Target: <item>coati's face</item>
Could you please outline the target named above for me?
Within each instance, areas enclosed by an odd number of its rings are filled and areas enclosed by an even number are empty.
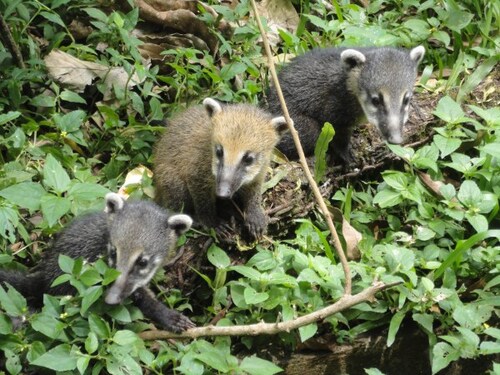
[[[403,127],[408,119],[410,102],[417,73],[417,67],[425,52],[424,47],[419,46],[408,52],[395,49],[379,49],[367,50],[365,54],[357,50],[349,49],[342,52],[341,57],[343,63],[348,72],[348,81],[349,87],[357,96],[360,104],[368,121],[377,127],[383,136],[389,143],[400,144],[403,140]]]
[[[271,118],[268,114],[253,106],[247,105],[234,105],[222,107],[217,101],[207,97],[203,102],[211,121],[213,129],[212,134],[212,170],[215,180],[215,193],[218,198],[229,199],[243,186],[263,178],[269,163],[271,153],[283,133],[288,129],[284,117]]]
[[[168,215],[166,211],[151,202],[139,201],[126,203],[121,197],[113,193],[106,195],[106,207],[105,211],[108,215],[108,222],[110,238],[108,246],[108,264],[120,272],[119,276],[107,291],[105,297],[105,302],[112,305],[118,304],[139,288],[147,285],[159,267],[167,260],[172,258],[175,254],[175,247],[179,236],[191,227],[192,220],[189,216],[180,214]]]

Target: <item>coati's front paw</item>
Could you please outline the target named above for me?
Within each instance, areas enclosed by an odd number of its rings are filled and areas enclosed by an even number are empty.
[[[175,333],[181,333],[186,330],[192,328],[196,327],[196,325],[187,317],[180,313],[176,311],[175,311],[169,319],[167,324],[165,324],[165,329]]]
[[[245,218],[244,228],[246,233],[250,240],[257,240],[261,238],[266,233],[267,227],[267,223],[268,221],[266,215],[262,211],[258,211],[253,213]]]

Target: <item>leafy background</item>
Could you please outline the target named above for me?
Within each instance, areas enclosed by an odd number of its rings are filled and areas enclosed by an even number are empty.
[[[500,140],[498,3],[481,0],[378,1],[362,5],[336,0],[327,8],[321,2],[293,1],[300,17],[296,33],[280,30],[276,53],[296,54],[321,45],[397,45],[409,48],[422,43],[427,49],[418,94],[436,98],[433,133],[428,143],[416,149],[392,146],[391,151],[406,161],[402,167],[384,171],[378,178],[350,183],[331,194],[330,203],[340,208],[348,221],[364,236],[359,246],[362,260],[352,263],[354,293],[378,280],[403,283],[385,293],[374,303],[365,303],[299,330],[270,339],[279,347],[290,349],[320,333],[332,333],[340,344],[381,326],[387,329],[387,346],[393,343],[403,322],[414,321],[428,337],[432,374],[461,358],[480,358],[491,363],[491,373],[500,373],[500,364],[494,362],[500,350],[500,332],[498,328],[499,250]],[[236,27],[231,37],[221,34],[214,26],[214,18],[200,8],[200,16],[220,39],[217,55],[193,48],[163,51],[172,58],[162,65],[149,66],[141,60],[137,47],[140,43],[131,32],[140,20],[137,7],[127,11],[111,10],[105,3],[91,0],[0,0],[0,8],[27,65],[20,69],[4,45],[0,45],[0,247],[0,265],[22,269],[36,264],[52,236],[77,214],[102,207],[102,196],[121,187],[127,172],[139,165],[151,166],[152,147],[163,127],[158,125],[165,116],[210,95],[231,102],[260,102],[268,81],[258,33],[246,0],[231,8],[214,2],[213,7]],[[102,260],[93,265],[61,257],[64,279],[77,287],[77,297],[45,297],[43,311],[29,312],[23,297],[10,287],[0,288],[0,345],[5,355],[3,365],[7,374],[20,374],[44,369],[91,374],[106,371],[112,374],[173,371],[182,374],[225,373],[273,374],[281,371],[259,348],[264,344],[260,338],[209,338],[186,342],[145,342],[136,334],[149,327],[140,318],[140,312],[131,304],[109,308],[99,299],[113,275]],[[194,302],[175,289],[166,290],[161,275],[155,278],[160,300],[185,312],[202,326],[224,311],[220,325],[244,324],[260,321],[288,320],[332,303],[342,295],[343,274],[328,245],[326,227],[319,215],[312,214],[309,218],[291,222],[293,237],[257,247],[246,264],[234,265],[227,251],[213,244],[206,254],[214,272],[199,270],[203,308],[191,313]],[[113,101],[101,99],[108,88],[101,80],[80,94],[50,79],[42,58],[57,48],[84,60],[124,69],[128,75],[138,74],[143,80],[131,90],[113,86]],[[85,41],[77,41],[67,28],[72,19],[84,19],[93,29]],[[129,189],[132,197],[151,197],[151,180],[146,174],[141,184]]]

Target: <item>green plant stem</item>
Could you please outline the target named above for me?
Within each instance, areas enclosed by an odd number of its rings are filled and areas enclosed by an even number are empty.
[[[282,92],[274,65],[273,58],[266,33],[261,22],[257,7],[256,8],[255,0],[251,0],[253,10],[262,38],[265,50],[268,60],[268,65],[276,91],[278,95],[283,112],[285,118],[299,155],[300,162],[312,190],[318,204],[327,223],[333,238],[333,243],[341,263],[345,276],[345,280],[344,291],[345,295],[351,295],[352,289],[352,283],[350,269],[346,257],[336,230],[333,223],[331,216],[307,163],[303,149],[301,145],[299,137],[288,111]]]

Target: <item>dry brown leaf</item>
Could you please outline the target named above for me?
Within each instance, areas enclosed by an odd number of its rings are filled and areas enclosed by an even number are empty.
[[[362,257],[357,247],[357,245],[362,238],[362,235],[357,230],[353,228],[350,224],[344,217],[342,213],[338,208],[334,207],[329,207],[330,214],[331,214],[335,222],[342,222],[342,234],[344,238],[346,245],[345,253],[347,258],[350,260],[358,260]]]
[[[278,29],[284,29],[292,33],[296,32],[300,20],[298,14],[290,0],[263,0],[257,4],[257,7],[261,16],[265,18],[270,31],[268,31],[268,38],[271,45],[276,45],[280,40]]]

